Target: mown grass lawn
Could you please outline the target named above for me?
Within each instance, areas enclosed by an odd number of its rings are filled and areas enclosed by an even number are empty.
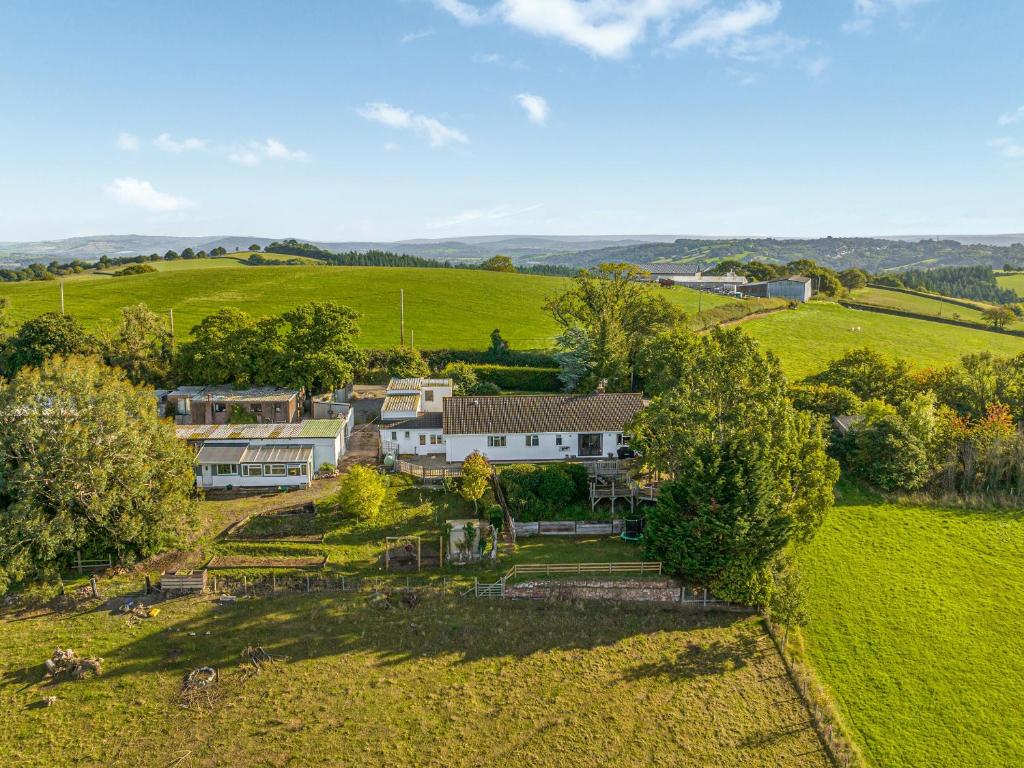
[[[1008,356],[1024,352],[1024,338],[930,322],[849,309],[830,303],[812,302],[790,311],[781,311],[749,321],[740,327],[778,356],[787,375],[794,380],[822,370],[832,360],[853,349],[869,346],[890,357],[906,359],[915,367],[935,367],[955,362],[965,354],[985,351]]]
[[[156,273],[113,278],[99,275],[79,276],[65,284],[65,309],[89,328],[98,329],[116,321],[122,307],[140,302],[163,314],[173,308],[178,339],[184,338],[203,317],[224,308],[239,308],[257,316],[276,314],[312,300],[333,300],[360,311],[361,344],[370,348],[399,344],[399,290],[405,290],[406,341],[413,335],[419,348],[486,348],[491,330],[498,328],[515,349],[547,349],[558,329],[543,307],[545,300],[565,290],[571,281],[563,278],[452,269],[307,266],[244,266],[228,258],[166,262]],[[10,298],[12,318],[17,322],[59,308],[59,284],[55,281],[0,284],[0,295]],[[688,312],[695,312],[700,301],[704,309],[734,300],[675,287],[659,293]]]
[[[732,615],[691,613],[648,605],[534,603],[427,597],[416,607],[381,611],[364,597],[320,593],[249,599],[226,605],[192,597],[164,603],[160,614],[135,625],[102,607],[62,616],[0,618],[4,644],[0,690],[0,763],[21,768],[60,766],[356,766],[379,765],[466,766],[794,766],[823,767],[829,765],[759,620]],[[104,676],[40,688],[42,663],[57,645],[104,658]],[[207,664],[219,669],[218,698],[212,710],[199,712],[179,707],[178,691],[185,671]],[[254,677],[242,678],[240,653],[252,643],[283,659]],[[48,694],[59,699],[52,707],[39,706]]]
[[[1024,516],[1018,512],[975,512],[884,503],[844,486],[842,499],[800,561],[810,592],[810,624],[804,630],[807,655],[835,698],[872,765],[888,768],[946,767],[974,768],[1024,765],[1024,600]]]

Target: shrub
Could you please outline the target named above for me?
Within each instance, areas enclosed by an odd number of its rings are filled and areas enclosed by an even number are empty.
[[[362,519],[372,519],[379,513],[386,494],[386,479],[372,468],[362,465],[355,465],[345,474],[340,483],[336,499],[338,507],[344,514]]]
[[[585,465],[572,463],[552,463],[543,465],[527,464],[514,464],[503,467],[500,472],[501,482],[514,517],[523,521],[571,517],[575,515],[565,513],[566,507],[586,500],[588,493],[588,479]]]
[[[113,273],[112,276],[126,276],[149,273],[157,271],[155,268],[148,264],[134,264],[132,265]]]

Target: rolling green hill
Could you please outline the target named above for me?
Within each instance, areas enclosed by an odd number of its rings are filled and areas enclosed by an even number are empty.
[[[989,512],[886,504],[845,487],[845,493],[820,532],[801,555],[800,564],[809,589],[810,622],[803,632],[808,656],[834,697],[871,765],[904,768],[930,765],[956,768],[1024,765],[1024,712],[1018,703],[1024,682],[1024,604],[1018,598],[1024,588],[1024,520],[1018,512]]]
[[[978,301],[974,307],[967,307],[944,300],[940,297],[931,298],[878,287],[868,287],[863,289],[852,291],[850,295],[851,300],[861,303],[943,318],[960,320],[982,324],[987,324],[982,314],[983,309],[992,306]],[[1012,327],[1020,327],[1022,323],[1015,323]],[[957,299],[958,302],[968,302],[964,299]]]
[[[487,346],[491,329],[499,328],[515,349],[548,348],[558,328],[542,308],[546,298],[566,289],[569,279],[469,270],[362,267],[290,266],[248,267],[228,258],[154,263],[160,272],[115,278],[103,275],[80,275],[65,282],[65,308],[92,330],[110,326],[123,306],[143,302],[157,312],[173,309],[179,339],[202,318],[224,307],[237,307],[258,316],[278,313],[310,300],[334,300],[360,311],[361,343],[370,347],[397,344],[399,340],[399,291],[405,289],[406,334],[414,333],[418,348],[482,348]],[[0,283],[0,295],[9,297],[15,322],[46,312],[59,310],[59,287],[57,281]],[[676,287],[662,294],[688,312],[695,312],[699,300],[705,309],[734,300],[704,294]]]
[[[742,324],[745,330],[779,357],[787,374],[792,378],[800,378],[822,370],[829,361],[852,349],[868,346],[894,358],[903,358],[917,367],[932,367],[954,362],[967,353],[987,351],[1002,355],[1012,355],[1024,352],[1024,338],[931,322],[844,308],[836,304],[812,302],[792,311],[777,312]]]
[[[1009,273],[997,275],[997,282],[1001,287],[1011,289],[1018,293],[1018,295],[1024,296],[1024,273]]]

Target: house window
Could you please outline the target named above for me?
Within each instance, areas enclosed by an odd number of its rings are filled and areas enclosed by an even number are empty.
[[[391,437],[392,441],[397,441],[398,439],[397,434],[399,434],[395,431],[391,431]]]
[[[262,404],[250,404],[250,412],[255,413],[262,413]]]
[[[426,440],[427,436],[424,434],[420,434],[419,437],[419,445],[424,446],[426,445]]]
[[[529,447],[535,447],[539,446],[539,435],[535,434],[530,434],[525,436],[526,446]]]
[[[247,464],[242,466],[242,476],[259,477],[263,476],[263,465],[259,464]]]
[[[578,437],[579,444],[578,447],[578,455],[582,457],[592,457],[601,456],[603,452],[602,447],[602,441],[603,435],[600,433],[581,433]]]
[[[408,440],[410,437],[410,433],[409,431],[405,431],[404,434],[404,439]]]
[[[506,436],[502,435],[492,435],[487,437],[487,441],[488,447],[505,447],[507,441]]]
[[[430,437],[430,445],[444,445],[444,440],[442,435],[431,434]]]
[[[226,404],[222,403],[215,403],[213,406],[213,411],[216,413],[224,413],[227,409]]]
[[[616,437],[616,443],[618,446],[622,446],[625,442],[623,433],[618,433]]]
[[[563,444],[563,439],[562,435],[557,435],[555,439],[555,445],[561,447]]]
[[[286,469],[284,464],[268,464],[264,465],[265,471],[265,475],[270,476],[286,476]]]
[[[424,390],[424,398],[425,402],[434,402],[434,390]]]
[[[219,476],[230,475],[238,475],[238,465],[232,464],[218,464],[214,466],[214,474]]]

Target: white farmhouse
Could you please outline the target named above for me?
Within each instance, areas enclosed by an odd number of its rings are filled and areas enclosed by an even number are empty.
[[[442,417],[443,401],[453,395],[453,380],[444,378],[392,378],[388,385],[381,411],[379,430],[383,453],[422,455],[444,453],[444,442],[442,432]]]
[[[509,396],[470,396],[445,398],[443,415],[443,436],[447,462],[461,462],[476,450],[493,462],[528,462],[615,457],[619,448],[627,443],[625,432],[628,425],[643,408],[643,397],[637,393],[598,393]]]
[[[184,425],[176,427],[177,437],[188,442],[196,451],[195,468],[197,486],[206,489],[226,489],[292,486],[307,487],[315,472],[324,464],[336,465],[345,454],[348,429],[348,419],[318,419],[286,424]]]

